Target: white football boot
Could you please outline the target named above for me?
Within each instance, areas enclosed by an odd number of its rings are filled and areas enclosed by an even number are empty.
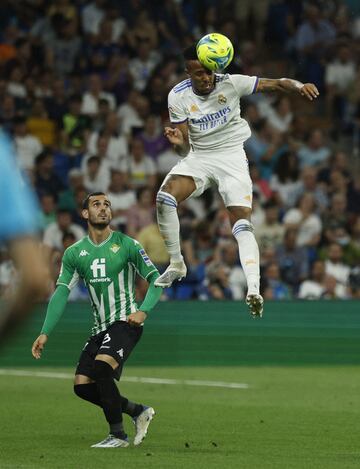
[[[162,275],[155,280],[154,284],[159,287],[166,288],[170,287],[175,280],[179,281],[186,276],[187,268],[184,262],[180,261],[181,262],[171,263]]]
[[[136,446],[141,444],[147,433],[148,428],[155,414],[153,407],[144,407],[143,411],[138,417],[132,418],[135,425],[136,433],[134,440],[134,445]]]
[[[93,448],[109,448],[124,447],[124,448],[129,446],[129,441],[126,439],[122,439],[118,438],[111,434],[109,434],[104,440],[98,443],[91,446]]]
[[[246,303],[249,307],[251,316],[255,318],[258,317],[262,318],[263,311],[263,307],[264,301],[261,295],[259,294],[248,294],[246,298]]]

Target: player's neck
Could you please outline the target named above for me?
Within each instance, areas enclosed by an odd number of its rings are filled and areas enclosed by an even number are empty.
[[[95,244],[100,244],[104,241],[111,235],[112,231],[109,226],[108,226],[104,228],[98,228],[93,226],[89,226],[88,230],[88,234],[91,241]]]

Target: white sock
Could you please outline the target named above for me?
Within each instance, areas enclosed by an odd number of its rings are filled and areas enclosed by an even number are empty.
[[[248,290],[248,294],[259,294],[260,282],[259,248],[253,232],[253,226],[250,221],[243,219],[239,219],[234,225],[232,230],[233,234],[237,241],[239,248],[239,254],[242,267],[247,280]]]
[[[179,262],[183,262],[183,256],[181,255],[180,240],[180,227],[177,209],[177,202],[174,196],[166,192],[159,191],[156,198],[157,206],[157,216],[159,229],[164,239],[165,245],[169,254],[171,263]]]

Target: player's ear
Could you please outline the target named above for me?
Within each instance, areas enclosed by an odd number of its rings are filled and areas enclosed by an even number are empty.
[[[86,220],[88,220],[89,216],[88,211],[87,209],[83,209],[82,212],[82,217]]]

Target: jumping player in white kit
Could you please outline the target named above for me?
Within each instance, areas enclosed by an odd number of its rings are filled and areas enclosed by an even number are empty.
[[[169,116],[173,127],[165,127],[165,134],[177,153],[184,157],[167,175],[157,195],[157,208],[158,224],[170,256],[170,265],[155,282],[157,286],[168,287],[175,281],[186,276],[187,269],[181,254],[177,205],[187,198],[200,195],[211,185],[216,185],[228,211],[233,234],[238,243],[240,259],[247,281],[248,290],[246,300],[252,316],[261,317],[263,309],[263,299],[260,294],[260,277],[259,250],[253,231],[251,220],[252,196],[252,182],[249,175],[248,163],[243,144],[250,137],[251,133],[248,123],[240,116],[240,98],[256,92],[295,91],[311,101],[319,95],[316,86],[310,83],[305,84],[289,79],[265,79],[254,76],[222,74],[216,74],[202,66],[197,58],[195,45],[183,51],[188,78],[173,87],[168,96]]]

